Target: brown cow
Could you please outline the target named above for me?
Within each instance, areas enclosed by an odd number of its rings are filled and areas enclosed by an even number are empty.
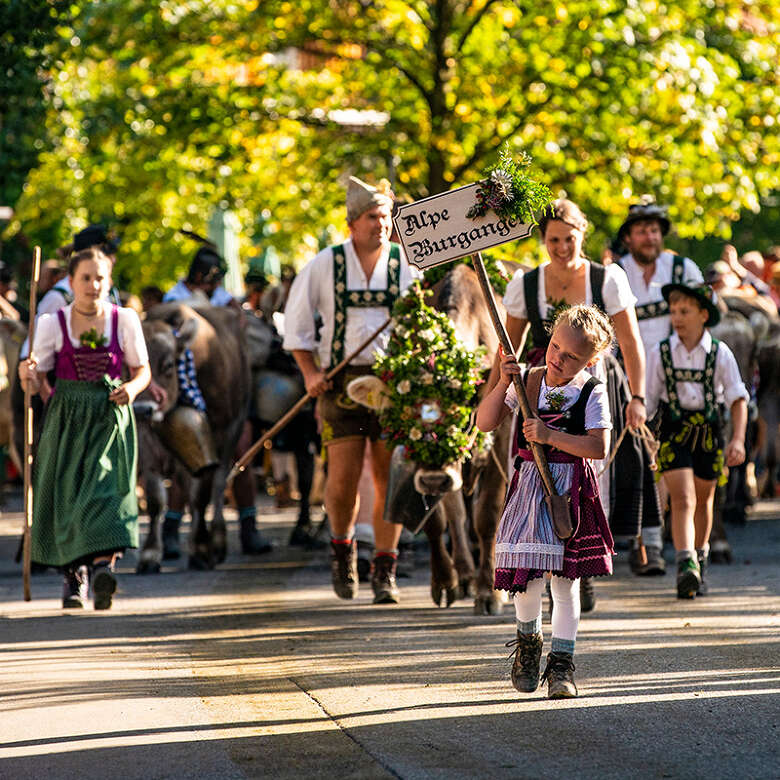
[[[150,364],[154,380],[166,389],[169,397],[166,408],[155,410],[148,391],[138,397],[135,407],[139,412],[139,473],[145,485],[150,506],[151,528],[141,553],[139,570],[158,570],[162,554],[159,519],[164,497],[159,480],[161,464],[169,471],[172,467],[167,448],[151,447],[154,437],[153,418],[167,415],[178,399],[177,359],[184,348],[192,349],[198,382],[206,404],[208,421],[216,448],[219,465],[200,474],[194,482],[184,479],[180,467],[178,483],[192,488],[190,500],[192,523],[189,564],[191,568],[208,569],[226,558],[226,530],[223,512],[225,482],[248,411],[250,384],[249,362],[240,312],[228,307],[200,306],[196,309],[181,303],[163,303],[149,311],[143,325],[150,356]],[[206,526],[205,511],[210,502],[213,510],[211,529]],[[156,413],[151,415],[143,414],[151,409]]]

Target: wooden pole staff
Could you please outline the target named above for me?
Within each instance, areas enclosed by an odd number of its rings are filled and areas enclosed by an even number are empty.
[[[514,354],[514,348],[498,312],[493,290],[489,280],[481,253],[477,252],[472,258],[482,291],[488,307],[494,327],[505,354]],[[529,442],[530,447],[546,493],[550,496],[557,495],[549,468],[542,446],[534,442]],[[522,380],[519,375],[514,375],[513,382],[524,420],[533,418]]]
[[[243,471],[262,447],[268,441],[286,426],[301,410],[312,397],[308,392],[298,401],[261,437],[250,447],[234,465],[227,477],[227,484],[230,484],[237,474]],[[392,322],[389,317],[379,328],[348,356],[326,373],[325,380],[329,381],[341,371],[370,344]]]
[[[25,523],[23,531],[23,588],[25,601],[31,601],[30,575],[31,571],[31,533],[33,518],[33,487],[32,483],[33,441],[33,423],[32,394],[28,380],[24,393],[24,418],[25,430],[24,453],[24,493]],[[41,261],[41,250],[40,246],[35,246],[33,256],[33,269],[29,293],[29,354],[32,358],[32,351],[34,338],[37,295]]]

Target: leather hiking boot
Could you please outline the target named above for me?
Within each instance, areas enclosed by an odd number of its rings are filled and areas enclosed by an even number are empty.
[[[105,562],[94,565],[94,571],[92,584],[94,604],[94,610],[105,610],[110,609],[112,602],[112,597],[116,590],[117,586],[116,578],[110,568],[110,564]]]
[[[548,699],[576,698],[578,694],[573,675],[575,669],[571,653],[550,652],[547,657],[546,667],[540,679],[548,681]]]
[[[516,646],[509,657],[514,657],[511,673],[511,680],[515,689],[520,692],[530,693],[535,691],[539,685],[540,675],[540,662],[543,644],[543,638],[542,633],[524,634],[517,630],[517,638],[506,643],[506,647]]]
[[[396,581],[397,559],[392,555],[381,555],[374,556],[371,572],[371,583],[374,594],[374,604],[400,603],[400,593]]]
[[[645,546],[646,557],[646,561],[644,565],[639,567],[635,572],[638,576],[661,576],[665,574],[666,570],[666,563],[663,557],[661,548],[653,546]]]
[[[358,592],[358,584],[356,544],[353,540],[349,542],[331,542],[331,571],[333,588],[338,597],[344,599],[354,599]]]
[[[677,597],[680,599],[694,599],[701,584],[701,577],[698,564],[694,559],[689,558],[679,562],[678,566],[677,581]]]
[[[591,577],[582,577],[580,581],[580,602],[581,612],[590,612],[595,608],[596,600],[593,581]]]
[[[705,578],[707,567],[707,562],[706,558],[696,556],[698,557],[698,561],[700,576],[700,583],[696,593],[697,596],[703,596],[708,595],[709,591]]]
[[[62,604],[63,608],[83,608],[88,599],[89,578],[88,573],[88,567],[84,565],[73,569],[68,569],[64,576]]]

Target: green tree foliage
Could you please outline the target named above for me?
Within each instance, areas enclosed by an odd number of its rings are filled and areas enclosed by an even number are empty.
[[[60,0],[0,0],[0,205],[14,205],[20,196],[27,172],[36,164],[38,155],[46,140],[40,132],[46,114],[45,93],[52,88],[47,72],[52,65],[45,49],[56,38],[69,4]]]
[[[204,232],[210,210],[218,202],[235,210],[245,228],[244,251],[251,254],[259,214],[265,214],[266,237],[286,260],[299,261],[315,251],[324,230],[344,234],[343,185],[345,174],[392,179],[398,192],[412,199],[476,180],[504,142],[534,158],[534,172],[549,188],[578,200],[595,225],[590,248],[594,253],[616,229],[629,201],[648,191],[670,206],[670,214],[681,237],[728,236],[731,222],[779,186],[780,6],[770,0],[677,0],[573,0],[569,3],[485,0],[203,0],[107,0],[86,4],[72,27],[81,44],[63,49],[46,127],[53,146],[30,176],[18,209],[25,231],[66,239],[72,228],[98,218],[119,226],[124,238],[119,268],[134,285],[173,281],[195,247],[176,232],[180,227]],[[521,256],[532,244],[506,246],[499,254]]]

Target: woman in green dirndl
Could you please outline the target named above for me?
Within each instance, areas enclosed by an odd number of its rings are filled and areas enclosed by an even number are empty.
[[[138,546],[136,486],[137,439],[131,403],[151,380],[146,347],[138,315],[133,310],[113,305],[104,300],[111,281],[111,261],[94,247],[74,254],[70,261],[69,270],[74,302],[54,314],[43,315],[38,323],[30,359],[20,363],[19,374],[24,387],[29,382],[32,392],[39,392],[46,405],[46,415],[34,466],[34,495],[31,555],[34,562],[59,568],[64,572],[63,607],[84,607],[91,579],[95,609],[109,609],[116,586],[114,563],[125,549]],[[53,390],[46,377],[53,370],[56,378]],[[122,382],[123,368],[130,379]]]

